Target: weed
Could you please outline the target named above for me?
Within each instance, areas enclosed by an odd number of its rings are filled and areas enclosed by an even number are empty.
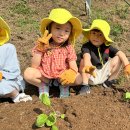
[[[13,12],[14,13],[28,15],[33,14],[34,11],[29,7],[28,8],[27,1],[25,0],[20,0],[17,4],[12,7],[11,8],[11,9]]]
[[[117,36],[122,34],[123,32],[123,27],[119,24],[113,24],[112,27],[112,32],[111,30],[112,35]]]
[[[118,79],[118,81],[120,85],[124,84],[127,80],[125,76],[124,75],[120,75]],[[123,72],[122,71],[122,73],[123,73]]]
[[[127,49],[128,52],[130,52],[130,49]]]
[[[115,6],[115,14],[117,15],[122,19],[126,19],[128,15],[129,11],[128,9],[130,9],[128,7],[130,6],[121,7],[123,6],[119,7],[120,6]]]
[[[30,31],[33,30],[38,30],[39,28],[39,23],[37,21],[27,18],[25,19],[19,19],[17,22],[18,26],[23,28],[26,27],[28,26],[26,25],[31,25],[30,30]]]

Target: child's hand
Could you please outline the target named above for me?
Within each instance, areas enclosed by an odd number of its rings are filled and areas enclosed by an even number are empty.
[[[97,68],[94,66],[85,66],[82,71],[84,73],[88,73],[94,77],[96,77],[96,73],[93,71]]]
[[[60,78],[60,82],[63,86],[64,85],[74,84],[76,78],[77,72],[72,69],[67,69],[69,70],[66,70],[60,75],[59,80]]]
[[[126,65],[124,68],[124,72],[127,78],[130,74],[130,64]]]
[[[0,82],[2,79],[2,72],[0,72]]]
[[[48,30],[45,30],[44,34],[42,38],[38,38],[37,45],[36,49],[42,52],[45,52],[49,47],[49,41],[52,36],[52,34],[48,34]]]

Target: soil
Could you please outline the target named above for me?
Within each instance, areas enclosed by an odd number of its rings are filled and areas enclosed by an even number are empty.
[[[110,22],[112,27],[116,25],[120,24],[122,28],[121,32],[116,28],[112,30],[112,32],[116,31],[117,35],[111,35],[115,42],[114,46],[126,53],[127,57],[130,58],[130,29],[129,31],[130,23],[130,6],[123,0],[110,0],[112,1],[104,0],[92,0],[92,9],[91,20],[88,20],[85,10],[84,0],[74,0],[76,1],[66,0],[63,1],[59,0],[17,0],[19,1],[11,0],[0,0],[0,16],[3,16],[10,26],[11,30],[11,38],[10,42],[16,46],[19,60],[20,62],[22,74],[26,68],[30,65],[31,55],[31,49],[34,45],[34,42],[37,38],[39,34],[39,26],[37,26],[42,18],[48,16],[49,12],[52,8],[61,7],[68,9],[71,13],[78,17],[82,21],[83,27],[87,27],[92,20],[96,18],[101,18],[106,19]],[[56,124],[60,130],[130,130],[130,101],[125,101],[123,97],[124,93],[130,90],[130,81],[125,79],[122,71],[119,77],[119,84],[112,88],[104,88],[100,85],[101,86],[95,86],[91,88],[91,93],[83,96],[76,94],[80,88],[80,86],[75,87],[71,88],[71,97],[63,99],[58,98],[57,88],[52,88],[50,93],[55,94],[51,99],[52,105],[55,110],[65,114],[65,120],[58,118]],[[38,95],[38,91],[36,87],[29,84],[26,84],[25,94],[26,93],[32,96],[33,100],[29,102],[24,102],[13,104],[10,99],[0,99],[0,130],[33,130],[37,129],[42,130],[50,130],[50,127],[36,128],[35,123],[36,117],[40,114],[49,112],[49,109],[39,101]],[[80,51],[81,45],[80,37],[77,42],[76,47],[77,55]],[[27,19],[30,22],[26,22]]]

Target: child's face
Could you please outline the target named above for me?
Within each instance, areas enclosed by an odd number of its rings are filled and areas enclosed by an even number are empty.
[[[97,46],[98,47],[104,43],[106,42],[106,40],[103,34],[100,30],[91,30],[89,35],[89,39],[93,45]]]
[[[72,27],[70,23],[68,21],[66,24],[62,24],[52,23],[51,28],[52,38],[55,43],[60,45],[61,44],[68,40],[69,37],[71,33]]]

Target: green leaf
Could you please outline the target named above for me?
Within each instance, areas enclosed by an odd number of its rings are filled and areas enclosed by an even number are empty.
[[[61,114],[60,118],[61,117],[63,120],[65,118],[65,114]]]
[[[45,123],[48,117],[46,114],[41,114],[38,116],[37,117],[35,124],[37,127],[40,127],[44,126]]]
[[[43,103],[48,106],[51,106],[51,104],[49,96],[46,94],[42,94],[40,98],[42,103]]]
[[[47,119],[46,122],[47,127],[48,126],[51,126],[55,124],[56,122],[56,114],[55,116],[52,112]]]
[[[130,92],[126,92],[124,95],[125,100],[126,99],[130,99]]]
[[[53,125],[51,129],[52,130],[58,130],[58,127],[55,125]]]

